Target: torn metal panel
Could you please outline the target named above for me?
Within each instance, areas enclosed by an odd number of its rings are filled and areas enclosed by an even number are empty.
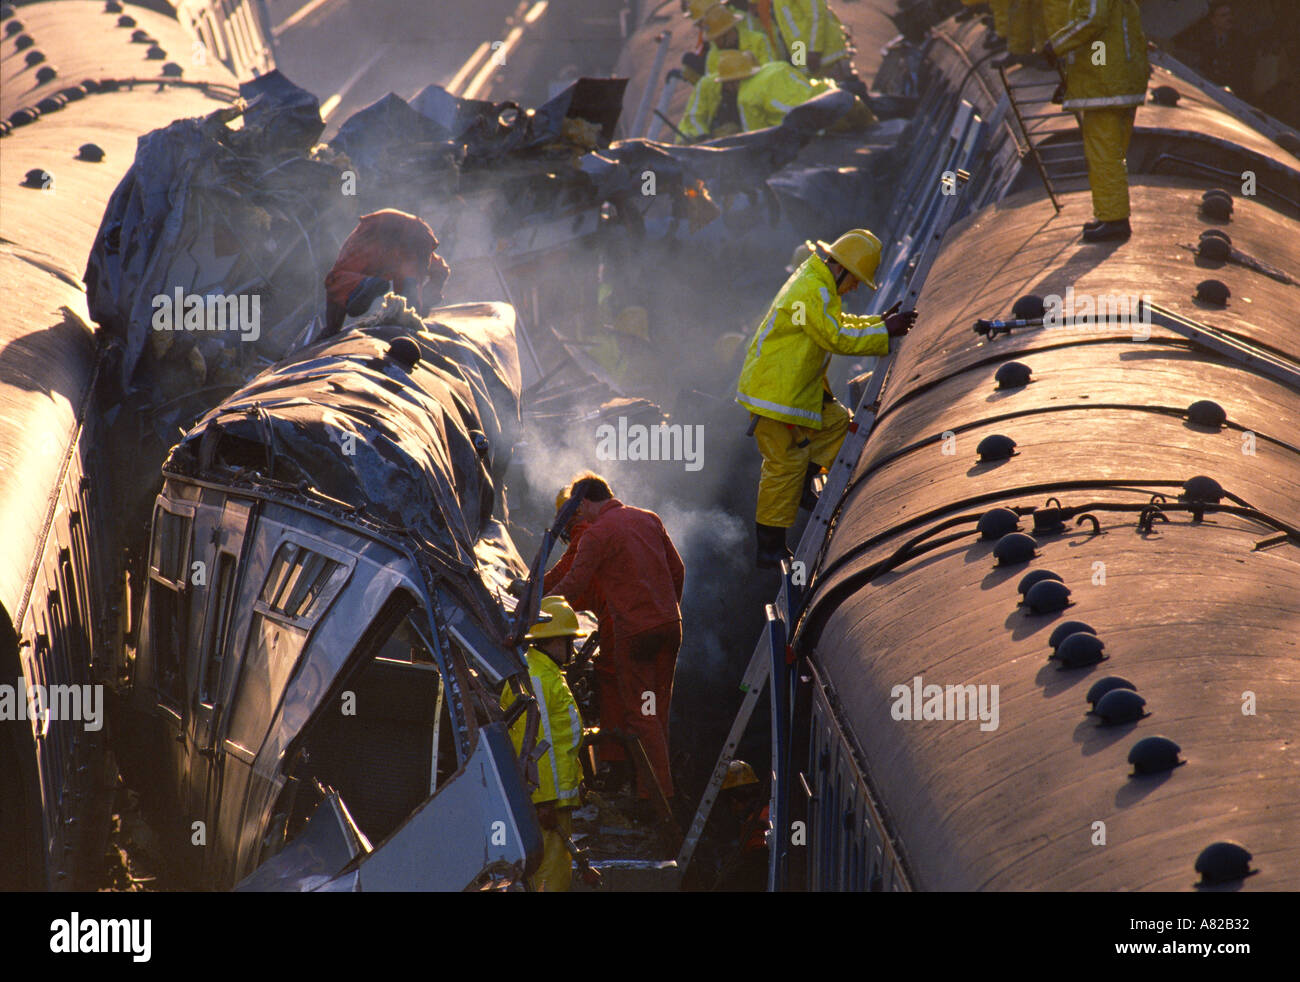
[[[319,889],[331,880],[356,857],[373,851],[371,845],[355,824],[338,793],[331,793],[317,808],[301,832],[280,852],[239,883],[234,889],[238,892],[287,891],[305,892]]]

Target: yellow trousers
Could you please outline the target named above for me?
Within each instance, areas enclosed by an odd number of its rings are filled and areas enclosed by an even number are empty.
[[[567,892],[570,886],[572,873],[572,864],[571,857],[560,835],[551,830],[543,829],[544,852],[542,861],[530,882],[534,890],[541,892]],[[558,819],[557,824],[567,835],[571,835],[573,828],[571,809],[561,807],[557,812]]]
[[[1128,175],[1126,157],[1134,125],[1136,107],[1083,109],[1080,124],[1092,195],[1094,218],[1101,221],[1119,221],[1129,217],[1130,209]]]
[[[789,425],[766,417],[759,417],[753,433],[763,460],[760,476],[756,517],[757,523],[773,527],[788,528],[795,524],[807,469],[811,462],[829,468],[836,458],[851,420],[849,413],[838,401],[833,400],[823,405],[823,428],[819,430]]]

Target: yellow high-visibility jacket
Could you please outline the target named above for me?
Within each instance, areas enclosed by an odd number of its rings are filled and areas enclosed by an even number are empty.
[[[582,776],[578,753],[582,737],[582,723],[577,705],[560,668],[547,654],[531,646],[526,656],[533,691],[538,703],[540,722],[538,738],[546,741],[550,747],[538,760],[539,785],[532,795],[533,803],[554,801],[559,808],[577,807],[580,803],[579,788]],[[512,727],[510,733],[516,752],[520,752],[527,719],[522,715]],[[516,700],[508,687],[503,690],[500,705],[504,711]]]
[[[780,290],[751,340],[738,382],[736,401],[753,413],[787,423],[815,429],[823,428],[822,401],[825,373],[832,353],[851,355],[886,355],[890,349],[889,336],[880,315],[860,316],[843,312],[831,271],[819,256],[811,256],[793,273]]]
[[[770,62],[760,68],[754,76],[739,83],[737,98],[741,130],[746,132],[779,124],[792,108],[833,87],[833,83],[825,79],[808,79],[784,62]],[[690,139],[706,137],[711,132],[722,94],[722,84],[717,75],[712,74],[702,77],[696,86],[679,127],[684,136]]]
[[[1037,4],[1037,0],[1010,0],[1007,16],[1008,35],[1007,33],[1008,52],[1027,56],[1033,49],[1033,30],[1034,14],[1033,9]]]
[[[842,25],[825,0],[772,0],[772,13],[787,59],[794,56],[796,42],[802,42],[804,54],[818,53],[821,59],[819,71],[824,72],[832,65],[848,57],[847,42]],[[805,60],[803,65],[793,65],[807,75],[812,71]]]
[[[1045,40],[1058,31],[1066,24],[1069,19],[1070,0],[1037,0],[1037,5],[1041,7],[1045,37],[1041,40]],[[1036,46],[1041,49],[1041,41]]]
[[[1011,0],[988,0],[994,19],[994,32],[1000,37],[1006,39],[1010,32],[1010,8]]]
[[[760,66],[775,60],[775,56],[767,35],[760,26],[756,30],[747,20],[737,24],[739,39],[738,46],[739,50],[751,52]],[[721,51],[716,45],[710,45],[706,60],[706,74],[716,74]]]
[[[1049,38],[1053,48],[1065,65],[1067,82],[1063,108],[1073,110],[1136,106],[1144,103],[1149,71],[1146,41],[1136,0],[1071,0],[1068,21]]]

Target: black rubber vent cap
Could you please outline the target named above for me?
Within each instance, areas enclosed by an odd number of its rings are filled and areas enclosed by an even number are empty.
[[[6,26],[4,32],[6,38],[23,31],[23,24],[19,21],[10,21]]]
[[[161,46],[154,44],[146,51],[146,60],[162,60],[167,57],[166,52]]]
[[[1200,400],[1190,405],[1187,410],[1187,417],[1190,422],[1207,427],[1221,428],[1226,421],[1226,411],[1216,402],[1209,400]]]
[[[1259,871],[1250,869],[1249,865],[1252,855],[1241,844],[1234,841],[1219,841],[1205,848],[1198,856],[1195,862],[1195,870],[1202,875],[1201,884],[1219,884],[1243,878]]]
[[[1151,90],[1151,101],[1155,104],[1162,106],[1171,107],[1176,106],[1181,97],[1181,93],[1173,87],[1168,85],[1161,85]]]
[[[53,176],[46,170],[39,168],[35,168],[26,172],[24,180],[22,183],[25,187],[37,189],[43,189],[53,186]]]
[[[407,369],[408,371],[416,365],[420,359],[420,349],[416,342],[409,337],[398,336],[390,343],[386,353],[388,358]]]
[[[1025,603],[1036,613],[1048,613],[1064,609],[1069,603],[1070,591],[1063,582],[1052,580],[1043,580],[1031,587],[1025,596]]]
[[[1058,574],[1053,571],[1042,569],[1030,571],[1022,577],[1018,585],[1018,590],[1022,597],[1037,583],[1046,580],[1052,580],[1063,582],[1063,578]]]
[[[136,23],[135,19],[129,15],[124,14],[118,18],[117,25],[119,27],[126,28],[135,27]]]
[[[91,143],[87,143],[80,146],[78,150],[77,159],[88,162],[101,162],[104,158],[105,154],[102,148],[95,144]]]
[[[45,61],[45,56],[41,51],[33,49],[26,54],[25,61],[28,66],[32,67]]]
[[[146,30],[139,29],[132,32],[131,39],[131,43],[154,43],[154,39],[149,34]]]
[[[1076,669],[1099,663],[1108,657],[1103,654],[1104,642],[1096,635],[1085,632],[1077,632],[1066,637],[1056,648],[1050,658],[1057,660],[1059,668]]]
[[[1069,636],[1075,633],[1082,632],[1095,635],[1097,633],[1091,626],[1084,622],[1075,620],[1061,622],[1052,632],[1048,640],[1049,647],[1055,649]]]
[[[1016,513],[1010,509],[1004,508],[994,508],[984,513],[979,520],[977,528],[983,539],[990,540],[998,539],[1007,534],[1018,530],[1019,521]]]
[[[1030,382],[1031,372],[1030,366],[1015,361],[1006,363],[999,367],[995,374],[995,379],[998,389],[1007,389],[1023,387]]]
[[[10,116],[8,121],[12,127],[18,127],[32,123],[40,116],[40,111],[34,107],[27,107],[17,111]]]
[[[1199,238],[1203,240],[1207,238],[1217,238],[1226,242],[1231,245],[1231,238],[1229,234],[1221,229],[1213,228],[1201,230]]]
[[[1014,455],[1016,445],[1015,441],[1005,435],[993,434],[982,439],[977,447],[977,453],[981,462],[992,462],[1007,459]]]
[[[1013,317],[1017,319],[1042,319],[1045,315],[1045,303],[1042,296],[1030,294],[1020,297],[1014,304],[1012,310]]]
[[[59,94],[65,97],[70,102],[80,101],[86,97],[86,92],[79,86],[70,86],[60,90]]]
[[[15,44],[16,50],[21,51],[32,46],[35,42],[33,38],[27,34],[20,34],[15,40]]]
[[[1206,236],[1201,238],[1197,250],[1197,255],[1205,259],[1219,262],[1226,261],[1230,258],[1232,251],[1230,242],[1216,236]]]
[[[1230,219],[1234,209],[1231,197],[1223,193],[1217,195],[1212,192],[1206,192],[1201,204],[1201,210],[1204,215],[1214,220],[1225,221]]]
[[[165,77],[171,77],[178,78],[182,76],[183,70],[181,66],[174,62],[168,62],[162,66],[162,75]]]
[[[108,0],[106,1],[103,13],[121,13],[123,9],[121,3],[117,2],[117,0]]]
[[[1136,721],[1151,714],[1144,711],[1145,699],[1132,690],[1124,689],[1114,689],[1099,699],[1092,712],[1100,718],[1102,725],[1119,725]]]
[[[1124,689],[1136,691],[1136,686],[1125,678],[1117,676],[1106,676],[1093,684],[1088,691],[1085,698],[1094,710],[1098,701],[1108,692],[1118,689]]]
[[[1197,291],[1194,298],[1203,302],[1219,306],[1226,306],[1227,302],[1231,295],[1231,291],[1226,284],[1219,280],[1213,279],[1207,279],[1197,284]]]
[[[1171,740],[1162,736],[1150,736],[1140,740],[1132,747],[1128,756],[1128,762],[1134,766],[1133,775],[1146,775],[1166,772],[1184,763],[1178,756],[1181,748]]]
[[[58,111],[66,105],[67,99],[57,96],[48,96],[37,103],[37,107],[44,115]]]
[[[1224,497],[1223,489],[1219,482],[1207,476],[1194,476],[1183,484],[1183,493],[1180,497],[1186,500],[1217,503]]]
[[[993,552],[999,566],[1008,566],[1020,564],[1030,561],[1036,553],[1037,543],[1031,536],[1020,532],[1013,532],[1002,536],[995,545]]]

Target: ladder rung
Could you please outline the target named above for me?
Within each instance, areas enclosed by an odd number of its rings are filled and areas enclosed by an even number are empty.
[[[1060,118],[1064,115],[1062,112],[1053,112],[1051,113],[1045,113],[1026,115],[1022,115],[1020,118],[1024,121]]]

